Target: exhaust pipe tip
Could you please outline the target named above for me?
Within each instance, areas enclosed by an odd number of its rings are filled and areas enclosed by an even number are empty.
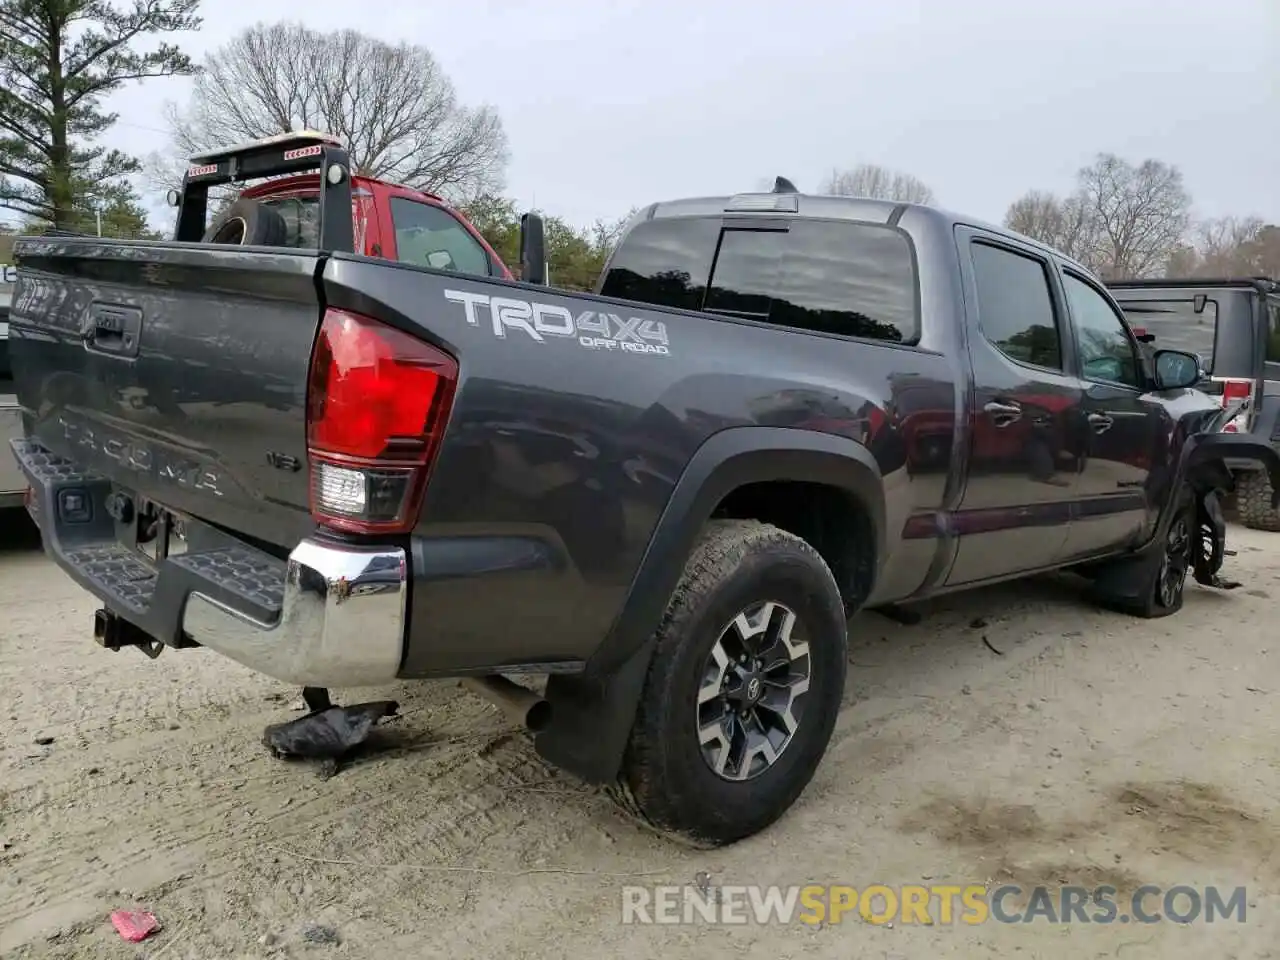
[[[525,726],[531,733],[537,733],[546,729],[550,725],[552,708],[549,701],[539,698],[537,702],[530,706],[525,715]]]
[[[531,732],[536,733],[546,729],[550,722],[552,710],[550,702],[528,689],[501,675],[493,675],[462,678],[460,682],[466,688],[499,707],[509,719]]]

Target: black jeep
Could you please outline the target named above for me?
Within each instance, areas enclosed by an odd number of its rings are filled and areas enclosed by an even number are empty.
[[[1108,286],[1147,349],[1177,349],[1199,354],[1204,360],[1205,379],[1200,388],[1219,398],[1224,407],[1241,403],[1240,413],[1226,424],[1223,431],[1265,437],[1280,446],[1280,283],[1266,278],[1240,279],[1174,279],[1119,281]],[[1280,512],[1271,506],[1272,487],[1265,471],[1256,470],[1252,461],[1227,461],[1234,478],[1237,509],[1244,525],[1261,530],[1280,531]]]

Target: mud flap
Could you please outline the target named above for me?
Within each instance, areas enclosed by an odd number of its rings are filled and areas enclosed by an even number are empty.
[[[547,680],[546,699],[552,704],[550,725],[535,736],[535,750],[544,759],[589,783],[610,784],[618,776],[655,646],[652,637],[616,670],[604,676],[554,674]]]

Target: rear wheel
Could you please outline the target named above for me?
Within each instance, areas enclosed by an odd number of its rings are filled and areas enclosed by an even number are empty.
[[[1237,511],[1242,523],[1248,528],[1272,532],[1280,532],[1280,512],[1271,506],[1273,489],[1266,470],[1250,470],[1237,473],[1235,477]]]
[[[827,747],[841,703],[846,669],[846,624],[840,593],[826,564],[808,543],[775,527],[752,521],[713,521],[695,548],[657,632],[657,641],[615,796],[631,811],[658,828],[704,844],[721,845],[750,836],[777,820],[804,791]]]

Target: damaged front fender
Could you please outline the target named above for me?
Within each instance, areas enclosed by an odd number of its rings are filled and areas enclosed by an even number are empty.
[[[1229,589],[1239,584],[1220,579],[1218,574],[1226,555],[1226,523],[1218,498],[1231,485],[1231,475],[1224,462],[1229,459],[1254,461],[1271,476],[1274,507],[1280,507],[1280,454],[1266,440],[1212,430],[1191,435],[1185,441],[1168,487],[1165,502],[1148,547],[1154,549],[1164,545],[1172,522],[1185,500],[1183,491],[1189,488],[1196,501],[1197,548],[1193,556],[1193,574],[1198,582],[1206,586]]]
[[[1273,491],[1272,508],[1280,508],[1280,453],[1266,440],[1238,434],[1212,432],[1197,434],[1189,437],[1183,449],[1178,471],[1178,479],[1200,489],[1211,489],[1219,486],[1219,478],[1223,475],[1230,476],[1225,466],[1225,460],[1252,460],[1269,474]]]

